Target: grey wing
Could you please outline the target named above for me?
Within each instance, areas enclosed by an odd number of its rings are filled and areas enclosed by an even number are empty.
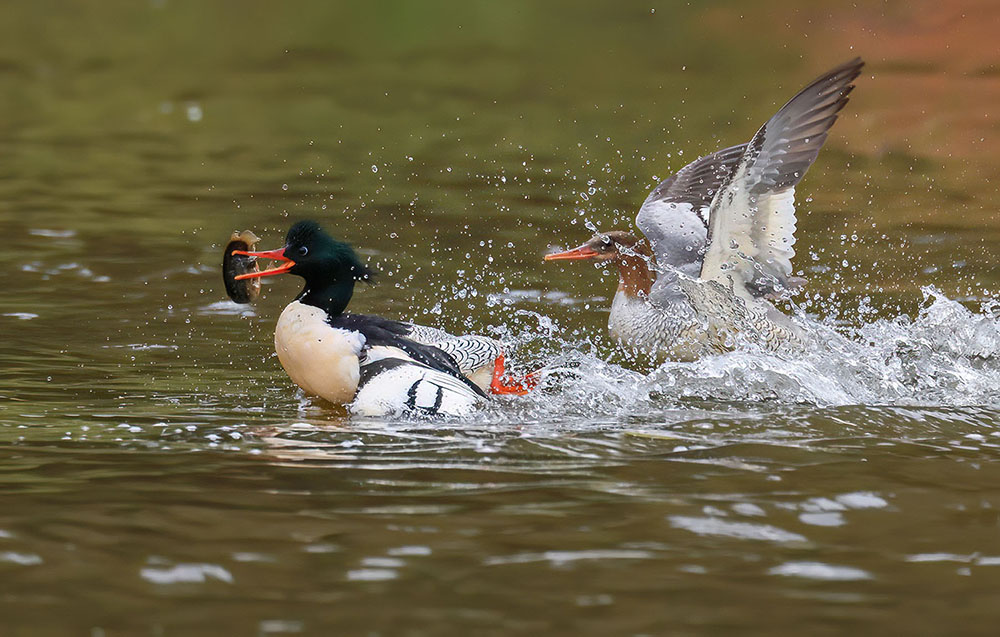
[[[685,166],[675,174],[662,181],[647,197],[636,221],[641,224],[649,215],[644,213],[644,209],[655,203],[686,203],[692,205],[707,224],[708,210],[717,191],[729,176],[745,152],[747,144],[745,143],[717,151],[699,158]]]
[[[816,158],[839,112],[844,106],[864,63],[859,57],[828,72],[804,88],[779,110],[753,137],[733,174],[717,194],[710,209],[708,246],[700,273],[701,278],[723,282],[744,298],[756,297],[778,292],[790,286],[795,228],[794,189]]]
[[[659,267],[673,267],[689,276],[696,277],[701,269],[701,262],[707,237],[709,208],[715,195],[734,169],[743,155],[747,145],[742,144],[720,150],[697,159],[663,181],[647,197],[636,216],[636,225],[649,241]],[[674,291],[673,276],[660,276],[650,295],[655,298]]]

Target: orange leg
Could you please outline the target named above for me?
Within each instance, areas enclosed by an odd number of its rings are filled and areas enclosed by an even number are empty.
[[[491,393],[498,394],[505,394],[522,395],[526,394],[537,386],[539,380],[537,372],[528,374],[521,379],[517,380],[510,378],[505,375],[505,360],[503,355],[499,355],[495,361],[493,375],[490,387]]]

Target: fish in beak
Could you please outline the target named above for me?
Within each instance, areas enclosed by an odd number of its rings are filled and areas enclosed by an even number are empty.
[[[257,252],[236,250],[232,253],[251,257],[264,258],[283,262],[273,268],[254,272],[250,272],[236,276],[234,280],[240,280],[270,276],[286,273],[296,265],[294,261],[284,255],[285,249],[281,248],[269,251]]]

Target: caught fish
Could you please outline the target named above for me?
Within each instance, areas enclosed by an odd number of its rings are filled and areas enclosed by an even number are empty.
[[[259,267],[255,257],[238,254],[233,254],[234,250],[252,252],[259,239],[250,229],[242,232],[233,232],[224,252],[223,265],[223,277],[227,294],[234,302],[244,304],[249,303],[256,299],[260,291],[260,280],[256,278],[236,280],[237,276],[253,272],[259,272]]]

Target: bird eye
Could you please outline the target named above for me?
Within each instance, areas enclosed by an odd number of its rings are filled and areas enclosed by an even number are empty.
[[[298,250],[298,254],[301,256],[306,256],[309,252],[307,247],[305,246],[301,246]]]

